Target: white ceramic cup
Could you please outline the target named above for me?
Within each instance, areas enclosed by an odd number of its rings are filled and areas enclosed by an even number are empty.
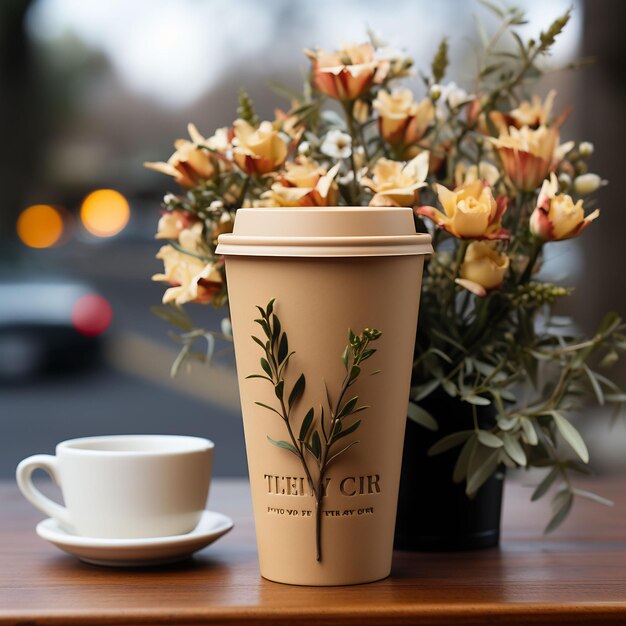
[[[36,507],[57,521],[68,532],[87,537],[124,539],[172,536],[190,532],[198,525],[207,500],[211,474],[214,443],[206,439],[186,436],[160,435],[123,435],[80,438],[58,443],[55,455],[35,455],[27,458],[18,465],[16,472],[17,483],[24,496]],[[32,483],[32,474],[37,469],[44,469],[61,489],[65,506],[58,504],[41,493]]]

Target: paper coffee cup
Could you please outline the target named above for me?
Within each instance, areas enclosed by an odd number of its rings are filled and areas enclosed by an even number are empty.
[[[220,236],[217,252],[226,256],[226,270],[261,574],[272,581],[305,585],[335,585],[362,583],[385,578],[390,572],[400,470],[424,258],[432,252],[429,235],[416,234],[412,211],[408,208],[312,207],[239,209],[233,233]],[[322,434],[320,423],[323,407],[327,430],[330,407],[339,394],[347,372],[342,357],[351,328],[357,335],[367,328],[381,330],[382,336],[370,345],[377,352],[363,363],[356,383],[350,386],[344,400],[359,396],[358,405],[369,407],[345,422],[344,431],[359,420],[359,426],[333,445],[333,453],[350,443],[350,447],[326,467],[318,530],[316,506],[302,460],[293,450],[273,444],[268,440],[291,442],[284,417],[256,403],[282,411],[275,385],[264,378],[247,378],[252,374],[266,374],[260,363],[265,351],[250,336],[265,339],[256,306],[264,307],[275,298],[274,309],[293,355],[284,371],[285,399],[301,374],[307,379],[303,394],[290,409],[288,421],[315,483],[318,458],[297,440],[309,407],[315,409],[310,428]],[[320,540],[318,553],[316,541],[318,531]]]

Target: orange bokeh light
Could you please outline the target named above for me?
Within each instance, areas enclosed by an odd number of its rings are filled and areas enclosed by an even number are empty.
[[[128,223],[130,216],[130,209],[129,204],[125,197],[117,191],[112,189],[100,189],[89,194],[83,201],[80,213],[82,222],[87,231],[98,237],[111,237],[122,231]]]
[[[47,248],[52,246],[60,240],[64,230],[64,222],[60,213],[55,207],[43,204],[30,206],[23,210],[19,216],[17,221],[16,228],[18,236],[23,243],[28,246],[34,248]]]

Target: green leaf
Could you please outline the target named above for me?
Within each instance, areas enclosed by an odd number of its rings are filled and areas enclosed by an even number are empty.
[[[289,409],[300,399],[303,394],[305,387],[306,382],[304,374],[301,374],[294,385],[289,395],[288,402]]]
[[[268,436],[267,437],[268,441],[274,446],[288,450],[295,455],[299,457],[299,454],[296,448],[290,443],[286,441],[275,440]]]
[[[310,408],[302,422],[299,434],[298,441],[306,441],[308,436],[309,431],[314,417],[314,409]]]
[[[416,403],[425,398],[433,392],[440,384],[440,380],[434,379],[428,382],[418,386],[411,388],[411,399]]]
[[[596,502],[603,505],[608,506],[613,506],[614,502],[610,500],[592,492],[577,488],[575,488],[571,491],[576,495]]]
[[[535,501],[539,499],[544,495],[545,495],[557,478],[559,476],[560,472],[558,467],[553,467],[549,473],[545,476],[535,489],[531,497],[531,501]]]
[[[346,402],[340,410],[337,416],[338,419],[352,413],[358,402],[358,396],[355,396]]]
[[[551,532],[557,528],[565,519],[571,509],[573,502],[573,494],[568,491],[562,491],[557,494],[553,500],[553,504],[555,511],[550,521],[544,531],[546,534]]]
[[[469,462],[478,443],[473,431],[471,431],[471,437],[466,442],[461,450],[453,471],[453,483],[460,483],[467,475]]]
[[[283,333],[279,343],[278,351],[277,354],[278,360],[280,364],[284,361],[288,354],[288,341],[286,333]]]
[[[431,70],[434,82],[436,83],[440,83],[444,76],[449,62],[448,57],[448,47],[447,38],[444,37],[440,43],[436,53],[431,64]]]
[[[555,411],[550,412],[559,431],[563,437],[580,457],[583,462],[588,463],[589,459],[589,454],[585,443],[582,437],[575,427],[563,416],[559,413]]]
[[[331,444],[348,435],[352,433],[357,430],[361,423],[361,420],[357,420],[356,422],[344,430],[333,436],[331,440]]]
[[[481,406],[487,406],[491,404],[490,400],[486,398],[472,394],[471,394],[460,397],[462,400],[471,404]]]
[[[605,402],[604,394],[600,385],[594,374],[591,370],[587,365],[583,363],[582,366],[588,378],[593,389],[599,404],[602,406]]]
[[[407,412],[409,419],[431,431],[437,431],[439,427],[438,423],[432,415],[420,406],[409,401]]]
[[[321,442],[319,434],[317,430],[313,432],[311,446],[311,450],[316,458],[319,460],[321,456]]]
[[[523,467],[527,465],[527,458],[523,448],[516,437],[506,432],[503,437],[504,448],[509,457],[519,465]]]
[[[376,353],[376,349],[366,349],[368,350],[364,350],[360,358],[360,362],[362,362],[366,360]]]
[[[504,444],[503,440],[496,435],[488,431],[484,430],[479,430],[477,434],[478,441],[483,445],[492,448],[498,448],[503,446]]]
[[[262,369],[267,373],[270,378],[274,377],[273,376],[272,370],[269,363],[265,358],[261,358],[260,361]]]
[[[538,443],[538,438],[537,433],[531,420],[525,416],[521,416],[520,421],[526,440],[529,445],[536,446]]]
[[[273,412],[280,416],[282,420],[284,418],[283,417],[281,413],[274,408],[268,405],[261,402],[256,401],[253,403]]]
[[[447,451],[460,445],[474,435],[475,431],[473,430],[464,430],[455,432],[444,437],[437,441],[427,452],[428,456],[433,456]]]
[[[617,403],[621,403],[626,402],[626,393],[616,393],[612,394],[608,394],[604,397],[607,401]]]
[[[480,488],[493,474],[497,470],[499,455],[499,450],[495,449],[487,449],[478,447],[475,448],[469,463],[466,490],[466,494],[470,496],[474,495]]]

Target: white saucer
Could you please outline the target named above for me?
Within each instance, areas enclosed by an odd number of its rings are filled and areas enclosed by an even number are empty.
[[[131,539],[103,539],[78,536],[65,531],[52,517],[42,521],[36,526],[36,531],[39,536],[64,551],[77,556],[80,560],[92,564],[119,567],[134,567],[166,564],[182,560],[198,550],[214,542],[233,528],[233,521],[225,515],[205,510],[197,527],[188,534],[164,537]]]

